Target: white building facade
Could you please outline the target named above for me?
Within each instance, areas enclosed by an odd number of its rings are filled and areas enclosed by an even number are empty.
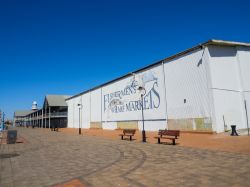
[[[220,133],[230,128],[231,125],[236,125],[238,129],[244,129],[248,127],[250,115],[250,44],[216,40],[212,40],[187,50],[144,68],[69,98],[66,101],[68,105],[68,128],[101,128],[106,129],[129,128],[135,128],[142,129],[142,105],[144,112],[145,130],[150,131],[157,131],[160,129],[178,129],[183,131],[214,132]],[[146,92],[141,101],[141,94],[138,90],[139,86],[145,87]]]

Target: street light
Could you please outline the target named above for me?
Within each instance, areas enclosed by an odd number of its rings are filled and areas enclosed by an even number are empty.
[[[81,135],[80,119],[81,111],[82,104],[79,103],[78,105],[79,109],[79,135]]]
[[[5,128],[4,126],[5,118],[4,120],[5,116],[5,114],[6,113],[2,112],[2,130],[6,129]]]
[[[143,97],[146,93],[146,89],[144,87],[140,86],[139,87],[138,89],[141,94],[141,100],[142,114],[143,129],[142,132],[142,142],[146,142],[146,133],[144,127],[144,114],[143,101]]]

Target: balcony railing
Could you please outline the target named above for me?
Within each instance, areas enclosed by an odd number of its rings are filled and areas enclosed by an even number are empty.
[[[30,120],[42,119],[42,117],[45,118],[49,118],[49,113],[45,113],[47,114],[43,114],[43,117],[41,114],[37,116],[32,116],[25,118],[25,119],[29,121]],[[67,117],[67,112],[51,112],[50,117]]]
[[[67,112],[53,112],[52,111],[51,116],[67,116]],[[49,114],[46,115],[49,116]]]

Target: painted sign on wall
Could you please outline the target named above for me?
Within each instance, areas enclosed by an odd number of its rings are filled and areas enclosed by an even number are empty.
[[[109,86],[103,88],[103,92],[102,97],[103,107],[102,111],[105,117],[106,116],[108,120],[112,119],[113,120],[125,120],[127,117],[127,120],[132,120],[139,119],[141,114],[142,106],[145,111],[145,115],[149,111],[160,109],[158,110],[162,109],[161,105],[164,105],[164,100],[165,102],[163,91],[164,88],[162,78],[162,71],[159,67],[141,73],[119,81]],[[146,89],[140,91],[139,87]],[[143,93],[143,100],[141,100],[141,96]]]
[[[139,78],[143,79],[141,81],[135,78],[136,77],[131,78],[130,82],[123,88],[125,89],[120,90],[107,94],[106,93],[103,97],[104,105],[104,111],[109,110],[113,113],[142,110],[142,105],[145,110],[149,109],[158,108],[160,104],[160,96],[157,89],[158,87],[158,79],[151,70],[147,72],[142,74],[143,75]],[[143,103],[140,98],[138,95],[140,96],[142,91],[138,91],[140,86],[145,89],[146,93],[144,93],[143,99]],[[149,89],[146,90],[147,84],[152,83],[150,82],[154,82],[150,85]],[[143,83],[141,86],[139,82]]]

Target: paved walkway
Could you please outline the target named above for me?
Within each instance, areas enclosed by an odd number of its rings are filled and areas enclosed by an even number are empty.
[[[47,131],[49,130],[18,128],[18,134],[22,136],[27,142],[13,145],[0,145],[0,186],[7,187],[15,186],[19,187],[24,186],[60,186],[65,183],[70,185],[72,180],[77,186],[249,186],[250,182],[250,158],[249,154],[241,154],[212,151],[168,145],[146,144],[135,142],[105,139],[100,137],[84,136]]]
[[[230,132],[224,133],[215,134],[199,133],[185,133],[181,131],[180,136],[176,142],[180,146],[204,149],[219,151],[231,152],[236,153],[250,154],[250,136],[242,135],[244,131],[237,131],[241,136],[230,136]],[[82,129],[82,134],[90,136],[97,136],[111,139],[115,140],[119,139],[119,134],[122,134],[122,130],[114,130],[92,129]],[[156,144],[158,140],[154,137],[158,135],[157,131],[152,132],[148,131],[146,132],[147,142],[149,143]],[[60,128],[60,132],[75,134],[78,134],[78,129],[66,128]],[[133,137],[134,141],[138,142],[142,142],[142,132],[137,130],[135,136]],[[170,140],[164,140],[167,142],[172,143]],[[247,131],[245,129],[245,134]]]

